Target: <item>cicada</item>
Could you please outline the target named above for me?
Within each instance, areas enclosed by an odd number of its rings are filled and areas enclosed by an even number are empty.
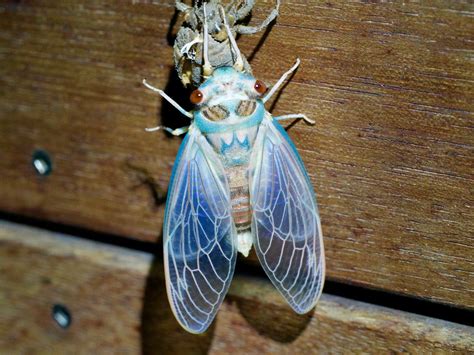
[[[297,114],[274,117],[266,110],[264,105],[299,64],[299,60],[268,92],[264,84],[245,71],[240,53],[227,23],[225,23],[236,59],[233,66],[216,68],[209,76],[191,95],[190,100],[196,106],[192,112],[187,112],[162,91],[144,82],[150,88],[158,92],[181,112],[192,120],[190,126],[173,130],[160,126],[149,130],[165,129],[175,135],[186,134],[178,153],[172,173],[167,199],[163,231],[164,259],[167,293],[175,318],[190,333],[202,333],[210,326],[226,294],[233,276],[238,252],[247,256],[253,245],[263,268],[273,284],[297,313],[305,313],[314,307],[320,296],[324,282],[325,264],[320,220],[313,187],[297,150],[279,121],[286,119],[303,118],[311,122],[305,115]],[[208,60],[204,53],[204,64]]]

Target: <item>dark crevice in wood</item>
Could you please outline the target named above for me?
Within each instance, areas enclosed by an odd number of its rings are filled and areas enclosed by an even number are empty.
[[[333,295],[388,308],[447,321],[470,326],[474,326],[474,311],[469,310],[413,297],[354,285],[351,285],[326,278],[323,293]],[[236,272],[249,276],[267,278],[263,269],[243,263],[238,262]]]
[[[474,311],[464,309],[430,301],[393,293],[346,284],[329,280],[325,283],[324,292],[328,294],[335,295],[351,299],[411,313],[417,314],[470,326],[474,326]]]
[[[461,324],[474,327],[474,312],[470,310],[403,295],[343,283],[326,279],[324,293],[388,308]],[[162,250],[161,243],[154,243],[141,241],[118,235],[94,231],[80,227],[67,225],[6,212],[0,210],[0,219],[43,229],[53,232],[65,234],[98,242],[155,254],[155,260],[162,261]],[[267,279],[264,270],[253,265],[245,262],[244,258],[239,258],[236,268],[236,273],[248,276]]]
[[[12,213],[3,211],[0,211],[0,219],[7,221],[47,230],[53,232],[60,233],[98,242],[126,248],[150,253],[161,256],[162,255],[161,244],[143,241],[129,237],[125,237],[120,235],[95,231],[82,227],[69,225],[27,216]]]

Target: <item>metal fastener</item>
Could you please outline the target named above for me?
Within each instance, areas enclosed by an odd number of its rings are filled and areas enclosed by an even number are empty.
[[[32,160],[32,164],[37,174],[41,176],[48,176],[52,171],[52,163],[51,159],[49,155],[46,151],[42,150],[37,150],[33,153]]]
[[[70,313],[68,309],[64,306],[59,304],[55,304],[52,308],[52,317],[61,328],[65,329],[69,327],[72,321],[72,318]]]

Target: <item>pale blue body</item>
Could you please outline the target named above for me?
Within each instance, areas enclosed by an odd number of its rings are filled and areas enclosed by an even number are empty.
[[[230,68],[220,68],[198,89],[203,93],[204,99],[194,112],[194,120],[177,156],[170,183],[164,223],[164,254],[168,296],[174,313],[180,324],[190,332],[199,333],[205,331],[214,318],[230,284],[233,275],[237,253],[237,231],[235,225],[230,191],[236,179],[244,179],[251,205],[251,231],[252,241],[261,264],[272,282],[296,312],[305,313],[313,307],[320,296],[324,280],[324,252],[318,211],[313,189],[300,157],[285,131],[265,109],[259,94],[254,89],[255,78]],[[215,106],[223,107],[228,113],[224,120],[214,121],[207,119],[204,114],[204,109]],[[244,118],[237,113],[241,101],[256,101],[255,110]]]
[[[221,154],[224,159],[223,161],[225,166],[238,165],[243,165],[247,163],[250,156],[251,149],[255,136],[251,134],[263,120],[265,113],[264,105],[260,99],[256,99],[257,106],[253,114],[244,118],[240,117],[236,112],[238,105],[242,100],[231,98],[229,99],[216,101],[213,103],[225,103],[225,107],[229,110],[229,116],[224,120],[220,122],[213,122],[205,118],[200,110],[194,111],[194,124],[196,128],[200,130],[202,134],[206,136],[217,152]],[[252,83],[256,80],[251,75],[239,73],[230,67],[224,67],[216,70],[211,80],[206,81],[200,88],[201,91],[208,89],[208,96],[217,98],[222,97],[224,89],[224,85],[214,84],[221,79],[227,80],[226,82],[235,85],[235,90],[245,92],[245,84]]]

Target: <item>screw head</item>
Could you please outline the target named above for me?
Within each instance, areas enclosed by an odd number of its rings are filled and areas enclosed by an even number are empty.
[[[56,304],[52,306],[52,311],[51,315],[52,317],[55,321],[61,328],[65,329],[69,327],[72,321],[72,318],[70,313],[68,309],[64,306],[60,304]]]
[[[47,176],[51,174],[52,170],[52,163],[51,159],[49,155],[46,151],[42,150],[37,150],[33,153],[32,158],[32,165],[38,175],[43,176]]]

